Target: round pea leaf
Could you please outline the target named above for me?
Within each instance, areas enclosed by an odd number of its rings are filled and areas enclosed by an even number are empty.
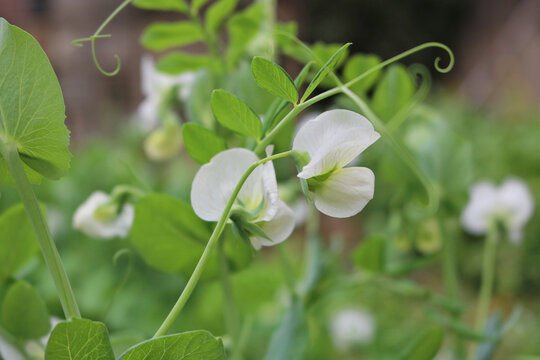
[[[30,34],[0,18],[0,146],[13,145],[17,147],[30,180],[35,183],[43,176],[53,179],[61,177],[69,167],[71,155],[68,149],[69,141],[69,132],[64,124],[65,116],[65,107],[59,82],[47,57],[37,41]],[[8,171],[4,160],[0,155],[0,184],[12,184],[13,180]]]

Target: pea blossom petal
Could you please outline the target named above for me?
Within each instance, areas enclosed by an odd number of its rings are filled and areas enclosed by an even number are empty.
[[[76,211],[73,218],[73,227],[88,235],[97,239],[110,239],[116,237],[124,238],[128,235],[134,220],[134,208],[132,204],[125,204],[120,212],[115,218],[104,220],[96,217],[95,212],[100,206],[108,203],[110,199],[109,195],[100,191],[95,191]]]
[[[333,172],[330,177],[320,184],[320,188],[314,191],[314,202],[317,209],[327,215],[338,218],[343,218],[353,216],[362,210],[373,197],[374,191],[374,174],[370,169],[363,167],[341,168]]]
[[[300,150],[305,151],[309,154],[311,161],[302,170],[298,176],[305,179],[330,172],[334,169],[343,167],[349,163],[379,138],[380,134],[375,131],[371,122],[361,115],[351,111],[338,109],[324,112],[314,119],[307,122],[298,132],[293,143],[293,150]]]
[[[291,234],[295,227],[295,221],[294,214],[290,208],[282,201],[278,199],[276,212],[270,220],[258,222],[257,225],[273,240],[271,241],[263,237],[253,235],[250,240],[255,249],[259,249],[263,246],[273,246],[286,240]]]

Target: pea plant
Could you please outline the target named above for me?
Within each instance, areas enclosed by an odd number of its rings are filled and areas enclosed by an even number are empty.
[[[151,23],[141,35],[142,47],[161,54],[155,63],[150,56],[142,60],[142,89],[145,99],[135,115],[135,125],[144,131],[143,149],[148,161],[162,164],[179,158],[183,149],[200,167],[185,190],[190,201],[135,183],[118,183],[108,194],[98,189],[73,213],[73,227],[90,238],[125,242],[114,258],[133,253],[154,271],[178,274],[177,298],[157,329],[143,329],[155,335],[119,346],[111,342],[105,319],[87,319],[80,309],[51,232],[43,204],[36,197],[32,184],[62,178],[70,168],[69,132],[64,124],[65,110],[60,84],[46,55],[32,35],[0,18],[0,184],[16,187],[22,203],[9,208],[0,217],[1,340],[17,355],[0,352],[0,357],[55,360],[68,359],[248,359],[355,358],[357,347],[374,338],[374,318],[362,311],[347,308],[330,323],[331,340],[321,340],[322,318],[317,315],[336,295],[369,291],[410,299],[428,309],[431,323],[418,334],[406,334],[406,342],[369,352],[375,358],[432,360],[443,346],[453,359],[489,359],[520,313],[516,311],[502,324],[489,314],[497,245],[506,234],[517,243],[534,207],[525,184],[513,178],[498,188],[486,182],[475,186],[462,216],[463,227],[475,235],[487,234],[475,326],[464,321],[465,304],[459,295],[454,244],[455,227],[446,220],[462,213],[451,193],[456,180],[432,169],[419,152],[424,140],[401,134],[407,120],[414,117],[431,140],[439,137],[436,111],[423,103],[431,85],[428,70],[418,64],[408,68],[396,62],[425,49],[441,49],[450,59],[445,68],[435,59],[435,70],[446,74],[453,67],[454,57],[448,46],[435,42],[422,44],[384,61],[374,54],[349,54],[350,44],[305,44],[296,37],[296,24],[276,21],[274,0],[256,1],[238,11],[237,0],[125,0],[91,36],[73,41],[77,47],[89,42],[96,67],[105,76],[115,76],[121,69],[120,58],[112,72],[103,68],[96,54],[96,46],[108,36],[101,32],[129,4],[147,11],[171,11],[182,15],[182,21]],[[251,272],[266,247],[275,247],[279,260],[276,270],[284,272],[281,309],[261,344],[252,318],[244,314],[242,300],[235,296],[234,274]],[[369,222],[368,235],[353,252],[354,271],[345,270],[332,247],[320,234],[320,213],[336,218],[357,216],[370,203],[380,210],[384,220]],[[207,330],[175,331],[190,311],[190,302],[197,302],[199,284],[219,280],[225,330],[219,337]],[[39,248],[53,283],[65,318],[51,326],[48,306],[21,270]],[[389,246],[384,231],[401,240],[405,233],[395,223],[416,224],[418,257],[394,263],[396,245]],[[438,293],[404,277],[409,271],[440,261],[444,290]],[[405,167],[407,188],[390,200],[391,186],[386,180],[395,167]],[[277,61],[287,56],[302,65],[298,72],[290,75]],[[528,206],[515,205],[515,197],[504,195],[508,188],[518,188]],[[177,49],[196,43],[205,43],[207,52],[194,54]],[[147,292],[159,291],[160,282],[147,285]],[[302,259],[290,246],[306,248]],[[463,165],[449,160],[447,172]],[[304,241],[295,229],[305,224]],[[253,283],[256,287],[272,274],[268,273]],[[305,119],[294,129],[297,119]]]

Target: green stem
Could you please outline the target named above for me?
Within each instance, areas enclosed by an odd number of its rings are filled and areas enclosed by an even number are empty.
[[[25,173],[16,145],[0,143],[0,150],[5,160],[12,175],[21,198],[39,243],[47,266],[58,292],[61,304],[65,315],[68,320],[76,317],[80,317],[80,313],[75,298],[74,294],[49,229],[31,185]]]
[[[252,164],[245,172],[237,184],[208,242],[189,280],[177,301],[153,338],[165,335],[170,328],[190,297],[196,286],[210,258],[210,256],[218,241],[224,229],[231,212],[232,207],[243,185],[251,173],[260,165],[273,160],[286,157],[292,155],[292,150],[267,157]]]
[[[239,345],[240,331],[239,326],[239,318],[230,280],[229,269],[226,256],[223,247],[223,242],[218,247],[220,270],[220,277],[223,293],[225,312],[224,316],[227,330],[231,337],[232,348],[231,355],[231,360],[241,360],[242,356]]]
[[[346,87],[342,87],[342,92],[350,98],[366,116],[373,123],[374,127],[389,144],[395,152],[417,177],[423,185],[426,190],[428,197],[428,209],[431,214],[435,213],[439,204],[439,199],[435,185],[419,165],[413,156],[403,144],[396,138],[393,135],[384,124],[367,105],[365,102],[352,91]]]
[[[483,332],[483,328],[488,317],[494,282],[494,277],[496,258],[496,252],[498,240],[498,230],[495,223],[493,224],[488,231],[487,237],[485,241],[483,256],[482,274],[481,287],[477,305],[475,327],[478,332]]]

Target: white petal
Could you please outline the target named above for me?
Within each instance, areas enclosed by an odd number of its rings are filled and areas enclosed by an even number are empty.
[[[159,125],[159,115],[160,99],[155,96],[149,96],[140,104],[137,110],[137,115],[135,119],[140,127],[145,131],[150,131]]]
[[[492,183],[483,181],[475,184],[470,191],[470,199],[461,216],[461,223],[466,230],[472,234],[481,235],[486,233],[489,227],[489,223],[498,209],[497,200],[497,188]]]
[[[0,359],[13,360],[24,360],[24,356],[19,352],[19,350],[6,341],[1,337],[0,338]]]
[[[155,91],[153,84],[156,72],[154,62],[150,55],[144,55],[141,60],[141,90],[144,95],[149,96]]]
[[[510,223],[508,227],[515,228],[522,228],[532,216],[534,211],[534,199],[527,185],[522,181],[516,178],[510,178],[503,183],[499,189],[499,200],[508,210]]]
[[[92,237],[99,239],[110,239],[116,237],[120,237],[124,238],[128,235],[133,223],[134,215],[134,209],[132,204],[125,204],[120,214],[115,218],[109,221],[101,221],[94,216],[95,211],[99,206],[104,204],[109,201],[109,196],[103,192],[97,191],[92,194],[75,212],[73,220],[73,227]]]
[[[370,169],[362,167],[352,167],[348,168],[339,169],[332,173],[329,178],[325,180],[321,187],[314,192],[314,202],[317,209],[326,215],[339,218],[349,217],[355,215],[361,211],[373,197],[374,191],[374,174]]]
[[[202,166],[197,173],[192,183],[191,196],[191,200],[192,206],[196,214],[201,218],[207,221],[218,221],[237,184],[245,172],[254,162],[258,161],[257,156],[252,152],[246,149],[238,148],[233,148],[222,152],[214,156],[209,163]],[[256,208],[263,199],[264,195],[262,181],[263,169],[258,166],[248,178],[244,184],[240,192],[238,197],[246,206],[250,210]]]
[[[356,309],[345,309],[336,314],[332,319],[330,330],[330,334],[335,347],[341,351],[346,352],[356,345],[368,344],[373,340],[375,333],[375,321],[372,315],[366,312]]]
[[[374,129],[370,121],[361,115],[347,110],[331,110],[323,113],[300,129],[293,143],[293,149],[307,151],[311,159],[310,163],[306,165],[298,176],[306,179],[318,175],[326,173],[336,168],[340,168],[346,165],[377,140],[381,136]]]
[[[277,183],[275,171],[274,167],[273,162],[270,161],[262,165],[263,170],[262,175],[263,186],[264,192],[264,208],[261,214],[257,220],[268,221],[275,217],[278,208],[279,196]],[[273,150],[273,146],[269,146],[266,150],[267,157],[268,156],[272,155]]]
[[[283,201],[279,200],[277,204],[277,211],[274,218],[269,221],[265,221],[257,222],[256,225],[260,226],[265,233],[273,240],[271,241],[263,237],[253,236],[250,239],[253,246],[258,249],[262,246],[273,246],[286,240],[291,234],[294,229],[295,225],[294,215],[292,211]]]

